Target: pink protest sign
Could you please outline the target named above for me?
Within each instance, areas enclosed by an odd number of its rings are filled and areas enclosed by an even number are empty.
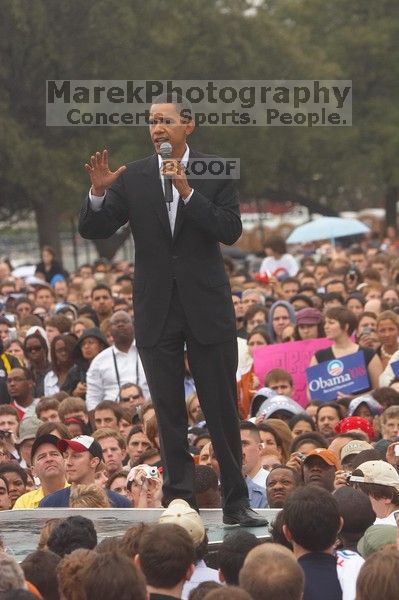
[[[308,400],[306,392],[307,383],[306,374],[306,369],[309,365],[312,355],[317,351],[332,345],[332,341],[326,338],[314,339],[261,346],[254,349],[254,370],[256,375],[261,383],[260,387],[263,387],[265,375],[272,369],[277,368],[283,369],[290,373],[293,378],[294,384],[294,391],[293,398],[304,407],[308,404]]]

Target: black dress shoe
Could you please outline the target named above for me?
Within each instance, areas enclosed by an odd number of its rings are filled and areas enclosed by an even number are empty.
[[[245,506],[238,506],[234,508],[225,509],[223,513],[223,523],[227,525],[239,525],[249,527],[255,527],[264,526],[268,525],[268,520],[258,515],[254,510],[249,507]]]

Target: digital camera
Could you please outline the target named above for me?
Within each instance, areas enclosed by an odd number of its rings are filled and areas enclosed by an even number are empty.
[[[156,466],[152,466],[145,464],[141,466],[142,467],[146,474],[146,478],[153,478],[158,476],[158,470]]]

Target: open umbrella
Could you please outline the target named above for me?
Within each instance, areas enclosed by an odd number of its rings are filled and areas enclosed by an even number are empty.
[[[333,240],[336,238],[353,235],[367,233],[370,231],[368,226],[356,219],[335,217],[322,217],[315,220],[299,226],[291,233],[286,242],[291,244],[298,243],[303,243],[321,240]]]

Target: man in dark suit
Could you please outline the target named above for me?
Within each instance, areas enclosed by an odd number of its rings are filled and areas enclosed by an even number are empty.
[[[220,466],[225,523],[256,526],[266,524],[249,507],[246,485],[241,472],[241,448],[236,397],[237,350],[234,313],[229,284],[224,268],[219,243],[232,244],[238,239],[242,231],[237,194],[231,180],[205,179],[187,180],[184,167],[187,160],[206,156],[187,149],[186,138],[194,129],[194,121],[180,118],[183,105],[166,101],[152,105],[150,112],[150,134],[156,154],[110,172],[107,151],[97,152],[85,167],[90,176],[92,187],[80,213],[79,232],[85,238],[106,238],[129,220],[135,243],[134,305],[137,346],[143,363],[160,430],[160,440],[164,469],[164,504],[175,498],[183,498],[195,507],[194,482],[194,464],[187,444],[187,417],[184,396],[184,341],[187,345],[188,358],[201,404]],[[166,142],[172,145],[172,159],[163,161],[159,154],[161,144]],[[167,187],[171,181],[173,201],[166,205]]]

